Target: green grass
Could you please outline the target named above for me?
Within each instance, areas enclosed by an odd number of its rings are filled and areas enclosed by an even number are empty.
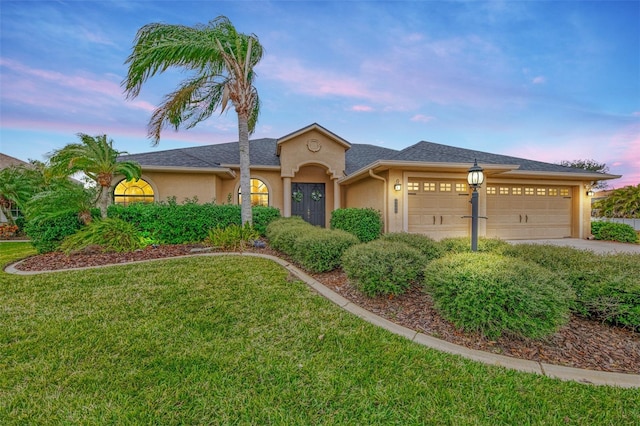
[[[0,275],[0,424],[473,424],[565,424],[632,425],[640,418],[640,390],[583,385],[487,366],[425,348],[360,320],[318,295],[273,262],[264,259],[228,256],[179,259],[91,270],[27,276]],[[0,244],[0,264],[34,252],[28,245],[4,244]]]

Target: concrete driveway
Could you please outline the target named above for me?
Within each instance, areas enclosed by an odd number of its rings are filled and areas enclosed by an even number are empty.
[[[596,253],[604,254],[605,253],[631,253],[640,254],[640,244],[621,243],[617,242],[591,240],[572,238],[564,238],[562,239],[530,240],[508,240],[506,241],[512,244],[544,244],[562,246],[567,246],[585,250],[590,250]]]

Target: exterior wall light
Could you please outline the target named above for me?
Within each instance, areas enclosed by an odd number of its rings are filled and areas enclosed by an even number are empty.
[[[399,179],[396,179],[396,181],[394,185],[394,190],[396,191],[400,191],[402,187],[401,182],[400,184]]]
[[[590,189],[588,191],[587,189],[586,195],[589,197],[593,197],[594,195],[594,191]]]
[[[478,232],[478,194],[477,190],[484,181],[483,169],[477,164],[477,160],[474,160],[474,164],[468,171],[467,179],[469,184],[473,189],[471,202],[472,206],[472,229],[471,248],[472,252],[477,252]]]

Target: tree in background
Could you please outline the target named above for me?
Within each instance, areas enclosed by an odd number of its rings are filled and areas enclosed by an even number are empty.
[[[598,212],[598,216],[612,218],[640,218],[640,183],[636,186],[630,185],[613,191],[608,197],[598,201],[594,204],[594,208]]]
[[[113,149],[113,140],[107,138],[106,134],[93,137],[79,132],[80,143],[69,144],[51,154],[49,160],[54,173],[70,176],[80,171],[97,184],[97,196],[96,205],[100,210],[102,218],[107,218],[107,207],[113,202],[112,191],[112,181],[116,175],[121,174],[128,180],[138,180],[141,176],[141,168],[138,163],[129,161],[118,161],[118,156],[125,153]]]
[[[605,174],[609,172],[608,166],[604,163],[599,163],[594,160],[586,159],[588,160],[574,160],[570,161],[566,160],[561,161],[559,164],[563,166],[581,169],[594,172],[601,173]],[[608,188],[608,183],[605,181],[597,181],[593,184],[591,189],[596,190],[604,190]]]
[[[147,79],[172,67],[181,67],[193,72],[191,77],[183,81],[175,91],[165,96],[162,104],[154,112],[148,124],[148,132],[155,145],[159,143],[161,131],[167,124],[177,130],[183,125],[187,130],[208,118],[219,108],[224,113],[230,101],[234,107],[238,117],[240,168],[240,186],[242,194],[250,194],[249,135],[254,132],[259,113],[259,100],[257,91],[253,84],[255,77],[254,68],[262,58],[263,50],[256,35],[239,34],[227,17],[220,16],[207,24],[192,27],[154,23],[143,26],[137,33],[131,54],[126,61],[129,65],[127,78],[123,82],[128,98],[136,98]],[[242,223],[252,223],[252,215],[250,197],[245,195],[242,199]]]

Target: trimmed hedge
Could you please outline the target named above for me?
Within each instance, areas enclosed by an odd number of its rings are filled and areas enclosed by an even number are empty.
[[[163,202],[150,204],[138,203],[127,206],[115,205],[109,206],[108,217],[119,218],[133,224],[141,231],[142,235],[157,243],[166,244],[177,244],[204,241],[208,236],[209,230],[215,228],[224,228],[232,224],[241,225],[241,209],[239,205],[218,205],[210,203],[200,204],[189,202],[179,205],[174,202]],[[277,208],[260,206],[253,208],[253,227],[263,235],[269,222],[281,214]]]
[[[80,221],[77,212],[67,212],[55,216],[57,217],[38,220],[32,220],[25,223],[24,230],[33,245],[39,253],[45,253],[55,251],[59,248],[64,238],[74,234],[85,225]],[[92,209],[91,214],[94,219],[100,217],[100,213],[98,209]]]
[[[425,235],[400,232],[401,233],[390,233],[382,235],[381,239],[385,241],[396,242],[400,242],[418,250],[425,258],[425,260],[429,261],[443,256],[445,252],[440,243]]]
[[[365,295],[372,297],[380,295],[396,295],[404,293],[407,288],[421,277],[423,268],[426,260],[424,255],[418,250],[402,242],[396,241],[376,240],[370,242],[353,246],[346,250],[342,258],[342,266],[346,274]]]
[[[627,243],[637,243],[639,239],[638,234],[633,227],[627,224],[603,221],[596,221],[591,223],[591,232],[596,240],[600,240],[615,241]]]
[[[453,322],[456,326],[468,331],[478,332],[489,338],[495,338],[504,334],[518,337],[541,338],[552,334],[569,320],[570,307],[575,295],[569,286],[551,272],[535,264],[517,259],[490,253],[461,253],[447,256],[433,261],[424,270],[424,280],[426,288],[433,294],[435,306],[445,318]]]
[[[640,270],[640,255],[620,253],[604,255],[595,254],[590,251],[558,246],[529,244],[517,244],[504,251],[506,255],[534,262],[544,267],[569,284],[576,293],[576,301],[573,308],[576,313],[585,317],[640,330]]]
[[[358,237],[361,242],[368,242],[377,239],[381,234],[383,227],[382,217],[380,212],[371,208],[341,208],[333,211],[330,223],[331,229],[340,229],[348,232]]]
[[[297,263],[310,272],[325,272],[335,269],[340,266],[340,259],[347,248],[359,243],[357,237],[345,231],[326,229],[312,226],[298,217],[275,219],[267,228],[267,234],[271,247],[288,255]]]

